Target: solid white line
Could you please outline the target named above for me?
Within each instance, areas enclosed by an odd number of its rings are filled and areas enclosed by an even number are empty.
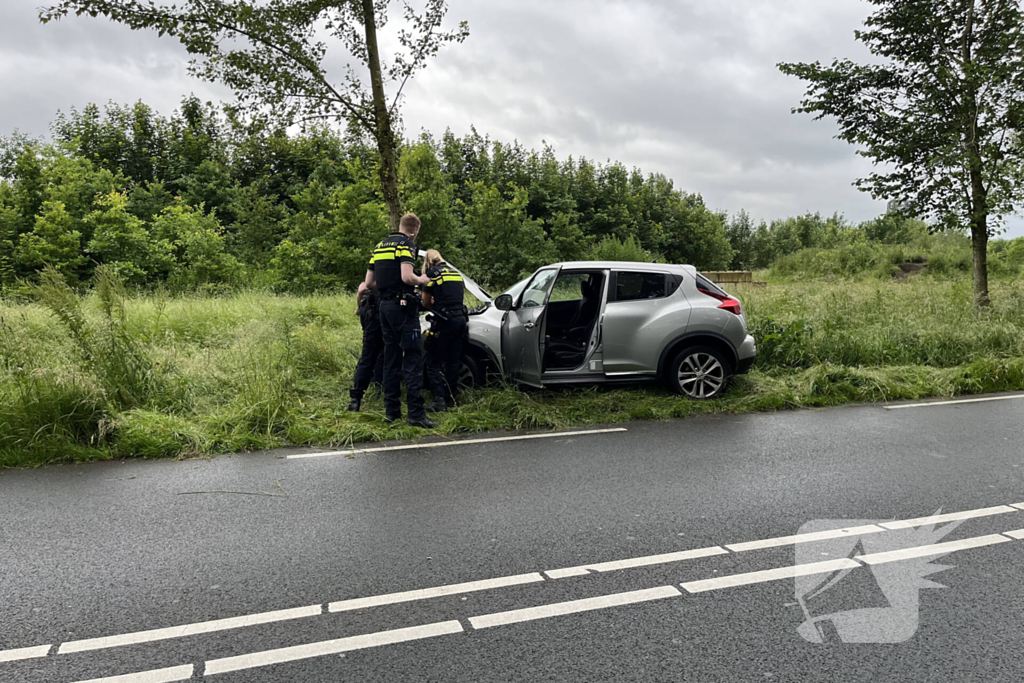
[[[1014,395],[1012,396],[1006,396],[971,399],[942,401],[892,406],[887,406],[886,410],[895,410],[913,408],[952,405],[998,401],[1024,399],[1024,395]]]
[[[472,617],[468,620],[474,628],[480,629],[570,614],[602,609],[679,596],[682,593],[672,586],[665,586],[657,588],[558,603]]]
[[[1018,530],[1003,532],[1005,535],[1017,540],[1024,540],[1024,529],[1020,529],[1022,530]]]
[[[858,556],[859,560],[867,564],[872,565],[936,555],[940,555],[956,551],[1007,542],[1011,542],[1011,539],[999,534],[988,535],[955,541],[891,551]]]
[[[134,644],[157,641],[208,633],[320,615],[322,611],[322,605],[310,606],[223,619],[113,636],[66,642],[62,644],[58,650],[58,654],[63,654],[110,648]]]
[[[681,584],[684,589],[691,593],[695,593],[790,578],[807,575],[835,572],[844,569],[853,569],[862,566],[852,560],[848,559],[840,559],[813,563],[796,565],[761,571],[726,576],[710,579],[694,581]]]
[[[53,645],[44,645],[42,646],[37,646],[10,650],[0,651],[0,662],[7,662],[46,657]]]
[[[459,621],[454,620],[419,626],[380,632],[290,647],[207,661],[205,667],[206,676],[259,667],[357,650],[463,632],[463,628]]]
[[[883,522],[878,525],[890,530],[914,528],[926,525],[1003,514],[1018,511],[1013,508],[1005,505],[1001,505],[988,508],[936,515],[906,520],[898,520],[890,522]]]
[[[885,531],[881,527],[872,524],[863,526],[843,528],[795,535],[727,545],[725,547],[734,552],[742,552],[759,549],[796,544],[849,536],[856,536]]]
[[[601,572],[608,572],[631,568],[669,563],[718,555],[729,554],[723,548],[715,546],[706,548],[696,549],[652,556],[634,558],[546,571],[546,575],[553,579],[570,577],[586,574],[590,570]]]
[[[328,611],[333,613],[419,600],[453,595],[545,581],[539,573],[524,574],[436,587],[333,602],[328,605]]]
[[[77,683],[171,683],[188,680],[192,677],[194,666],[190,664],[176,667],[95,679],[81,681]]]
[[[626,432],[625,428],[590,430],[522,435],[517,436],[474,439],[466,439],[397,446],[359,449],[290,455],[285,459],[307,459],[343,455],[347,456],[359,454],[422,449],[475,444],[492,443],[523,440],[540,439]]]

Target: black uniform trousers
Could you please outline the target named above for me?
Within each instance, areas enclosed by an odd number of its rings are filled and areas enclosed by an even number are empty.
[[[402,306],[397,298],[381,301],[380,316],[384,346],[384,392],[386,416],[398,419],[401,415],[401,380],[405,380],[409,420],[422,420],[427,416],[422,395],[423,381],[423,354],[419,315],[415,306]]]
[[[467,320],[463,315],[445,320],[438,319],[432,328],[433,337],[426,353],[427,370],[435,402],[442,399],[448,406],[452,405],[458,393],[458,382],[461,369],[463,344],[467,325]]]
[[[371,382],[383,386],[383,350],[384,346],[383,337],[378,306],[368,296],[362,303],[359,309],[360,322],[363,330],[362,350],[357,365],[354,378],[354,385],[350,392],[350,398],[361,401]]]

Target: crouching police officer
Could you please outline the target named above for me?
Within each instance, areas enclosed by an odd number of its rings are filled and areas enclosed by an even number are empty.
[[[383,386],[383,350],[384,346],[379,314],[379,290],[367,288],[365,282],[360,284],[357,296],[357,311],[363,331],[362,351],[356,367],[353,386],[350,390],[350,398],[349,411],[356,412],[360,410],[362,399],[371,382]]]
[[[442,412],[454,406],[458,391],[458,381],[462,363],[463,342],[467,325],[467,311],[464,305],[464,281],[460,273],[446,264],[437,250],[427,250],[424,266],[429,282],[422,295],[425,307],[436,313],[430,331],[430,340],[427,346],[427,369],[434,401],[426,410],[430,412]]]
[[[380,297],[380,320],[383,336],[385,420],[390,423],[401,418],[401,383],[403,376],[406,385],[408,412],[407,420],[410,425],[426,428],[434,428],[438,424],[426,416],[422,394],[423,362],[419,316],[419,301],[414,288],[418,285],[425,286],[430,282],[429,278],[415,274],[413,267],[417,252],[414,240],[420,228],[420,220],[413,214],[407,214],[400,219],[399,232],[390,234],[376,246],[370,261],[365,281],[366,287],[379,289]]]

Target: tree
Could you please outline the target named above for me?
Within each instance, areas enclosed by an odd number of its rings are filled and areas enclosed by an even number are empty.
[[[883,63],[856,64],[849,60],[834,60],[829,67],[816,63],[782,63],[780,70],[809,82],[806,96],[795,111],[836,118],[840,129],[838,138],[859,146],[858,153],[874,160],[881,169],[854,183],[875,197],[905,201],[908,214],[941,219],[957,217],[969,226],[973,244],[975,305],[980,309],[988,305],[987,243],[1004,215],[1012,212],[1021,199],[1020,171],[1024,154],[1017,137],[1024,128],[1024,25],[1017,0],[868,0],[878,8],[865,22],[866,30],[854,33]]]
[[[78,270],[86,261],[81,255],[81,233],[75,229],[75,222],[61,202],[45,201],[42,206],[41,213],[36,219],[33,231],[22,236],[15,252],[16,262],[23,267],[40,269],[47,265],[51,266],[67,279],[73,281],[77,280]]]
[[[189,63],[190,73],[205,80],[225,84],[237,93],[239,107],[257,115],[277,114],[290,122],[354,120],[374,138],[379,153],[381,190],[394,230],[403,212],[398,179],[398,143],[393,127],[404,86],[444,44],[463,41],[469,34],[465,21],[452,31],[441,29],[447,9],[445,0],[426,0],[422,13],[403,3],[404,26],[395,37],[400,48],[388,64],[381,61],[377,32],[387,24],[390,0],[185,0],[61,0],[39,12],[43,24],[73,14],[102,15],[135,30],[147,29],[177,38],[195,59]],[[369,91],[349,63],[340,81],[328,74],[328,45],[321,39],[325,34],[344,45],[351,57],[369,70]],[[389,104],[385,82],[397,86]]]
[[[165,209],[153,223],[152,233],[159,242],[171,245],[176,265],[170,279],[171,284],[178,289],[192,289],[202,285],[231,283],[239,276],[240,266],[236,258],[227,252],[222,227],[213,212],[204,213],[202,206],[195,208],[177,202]]]
[[[127,195],[113,192],[99,198],[96,203],[96,209],[85,217],[84,222],[93,235],[84,249],[99,262],[107,265],[120,279],[135,285],[143,285],[152,277],[165,275],[172,270],[175,261],[171,255],[172,246],[167,240],[154,240],[142,220],[129,212]]]
[[[545,263],[555,259],[554,251],[541,224],[527,216],[528,191],[513,187],[513,198],[505,199],[499,189],[483,182],[473,184],[473,200],[466,210],[466,224],[473,236],[470,275],[497,290],[511,285]]]

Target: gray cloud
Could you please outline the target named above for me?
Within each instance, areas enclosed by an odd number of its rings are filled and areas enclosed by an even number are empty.
[[[835,57],[869,58],[852,37],[871,7],[863,0],[734,0],[726,4],[697,0],[501,0],[451,0],[450,18],[469,20],[472,33],[466,44],[448,47],[407,89],[403,119],[407,132],[468,132],[471,126],[499,141],[517,140],[532,148],[550,142],[560,156],[584,156],[601,161],[611,159],[669,176],[683,189],[701,193],[710,207],[734,212],[744,207],[757,218],[771,219],[809,211],[840,212],[858,222],[879,214],[885,207],[851,186],[854,179],[870,172],[872,166],[847,144],[834,140],[835,124],[789,113],[804,92],[800,83],[777,72],[778,61],[828,61]],[[185,70],[187,55],[176,42],[147,33],[134,33],[101,19],[73,18],[44,27],[36,19],[38,0],[4,0],[0,12],[0,134],[16,129],[42,136],[57,110],[94,102],[143,100],[161,111],[171,111],[189,92],[211,101],[230,98],[223,88],[189,79]],[[1015,220],[1011,234],[1024,234],[1024,222]]]

